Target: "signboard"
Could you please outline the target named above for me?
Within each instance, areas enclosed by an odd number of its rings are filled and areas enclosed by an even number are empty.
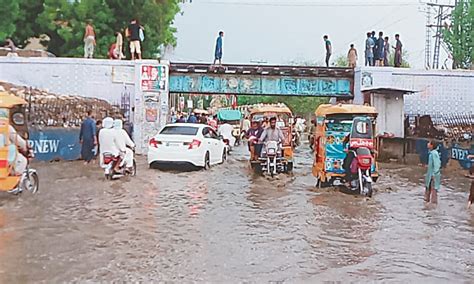
[[[134,71],[135,71],[134,67],[128,66],[112,66],[112,81],[115,83],[119,83],[134,84]]]
[[[34,151],[36,160],[45,161],[51,161],[56,159],[65,160],[76,160],[80,158],[81,154],[81,146],[78,139],[80,130],[79,128],[50,128],[38,129],[32,128],[29,132],[30,137],[29,144]]]
[[[142,65],[140,72],[140,85],[143,92],[166,92],[168,89],[168,70],[166,65]]]

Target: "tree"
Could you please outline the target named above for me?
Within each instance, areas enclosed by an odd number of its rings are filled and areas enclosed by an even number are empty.
[[[83,56],[83,39],[86,20],[91,19],[96,33],[96,45],[95,57],[106,57],[110,46],[115,40],[115,32],[119,31],[123,32],[133,17],[138,19],[145,29],[145,39],[142,45],[143,56],[150,58],[159,52],[160,45],[176,45],[175,30],[172,26],[175,16],[179,11],[179,0],[54,0],[0,0],[0,11],[2,15],[0,19],[0,36],[4,37],[12,35],[14,39],[21,47],[27,44],[29,38],[45,34],[51,39],[46,44],[49,51],[58,56],[69,56],[78,57]],[[123,46],[129,46],[126,42]]]
[[[17,18],[15,22],[16,30],[13,36],[13,40],[19,47],[23,47],[28,44],[28,39],[35,37],[39,37],[42,33],[41,27],[34,21],[43,11],[44,0],[19,0],[19,13]]]
[[[16,30],[15,22],[19,16],[19,0],[0,0],[0,42],[7,38],[12,36]]]
[[[445,27],[443,34],[444,36],[444,40],[448,46],[453,58],[453,69],[459,68],[463,68],[467,69],[474,65],[474,5],[472,0],[459,0],[459,1],[452,14],[452,20],[451,25]]]

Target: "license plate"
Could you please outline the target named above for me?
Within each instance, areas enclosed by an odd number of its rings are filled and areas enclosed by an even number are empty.
[[[166,145],[170,147],[177,147],[181,145],[180,143],[176,143],[168,142]]]

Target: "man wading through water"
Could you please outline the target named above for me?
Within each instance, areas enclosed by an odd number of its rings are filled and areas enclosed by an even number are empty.
[[[433,141],[428,142],[428,147],[429,153],[427,171],[425,179],[425,187],[426,185],[424,200],[429,203],[430,202],[434,204],[438,204],[438,198],[437,196],[440,188],[441,178],[441,172],[440,174],[441,166],[441,161],[437,143]]]

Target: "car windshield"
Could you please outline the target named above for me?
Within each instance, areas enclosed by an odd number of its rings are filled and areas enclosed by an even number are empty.
[[[197,127],[185,126],[167,126],[159,133],[162,135],[185,135],[194,136],[197,134],[198,130],[198,128]]]

